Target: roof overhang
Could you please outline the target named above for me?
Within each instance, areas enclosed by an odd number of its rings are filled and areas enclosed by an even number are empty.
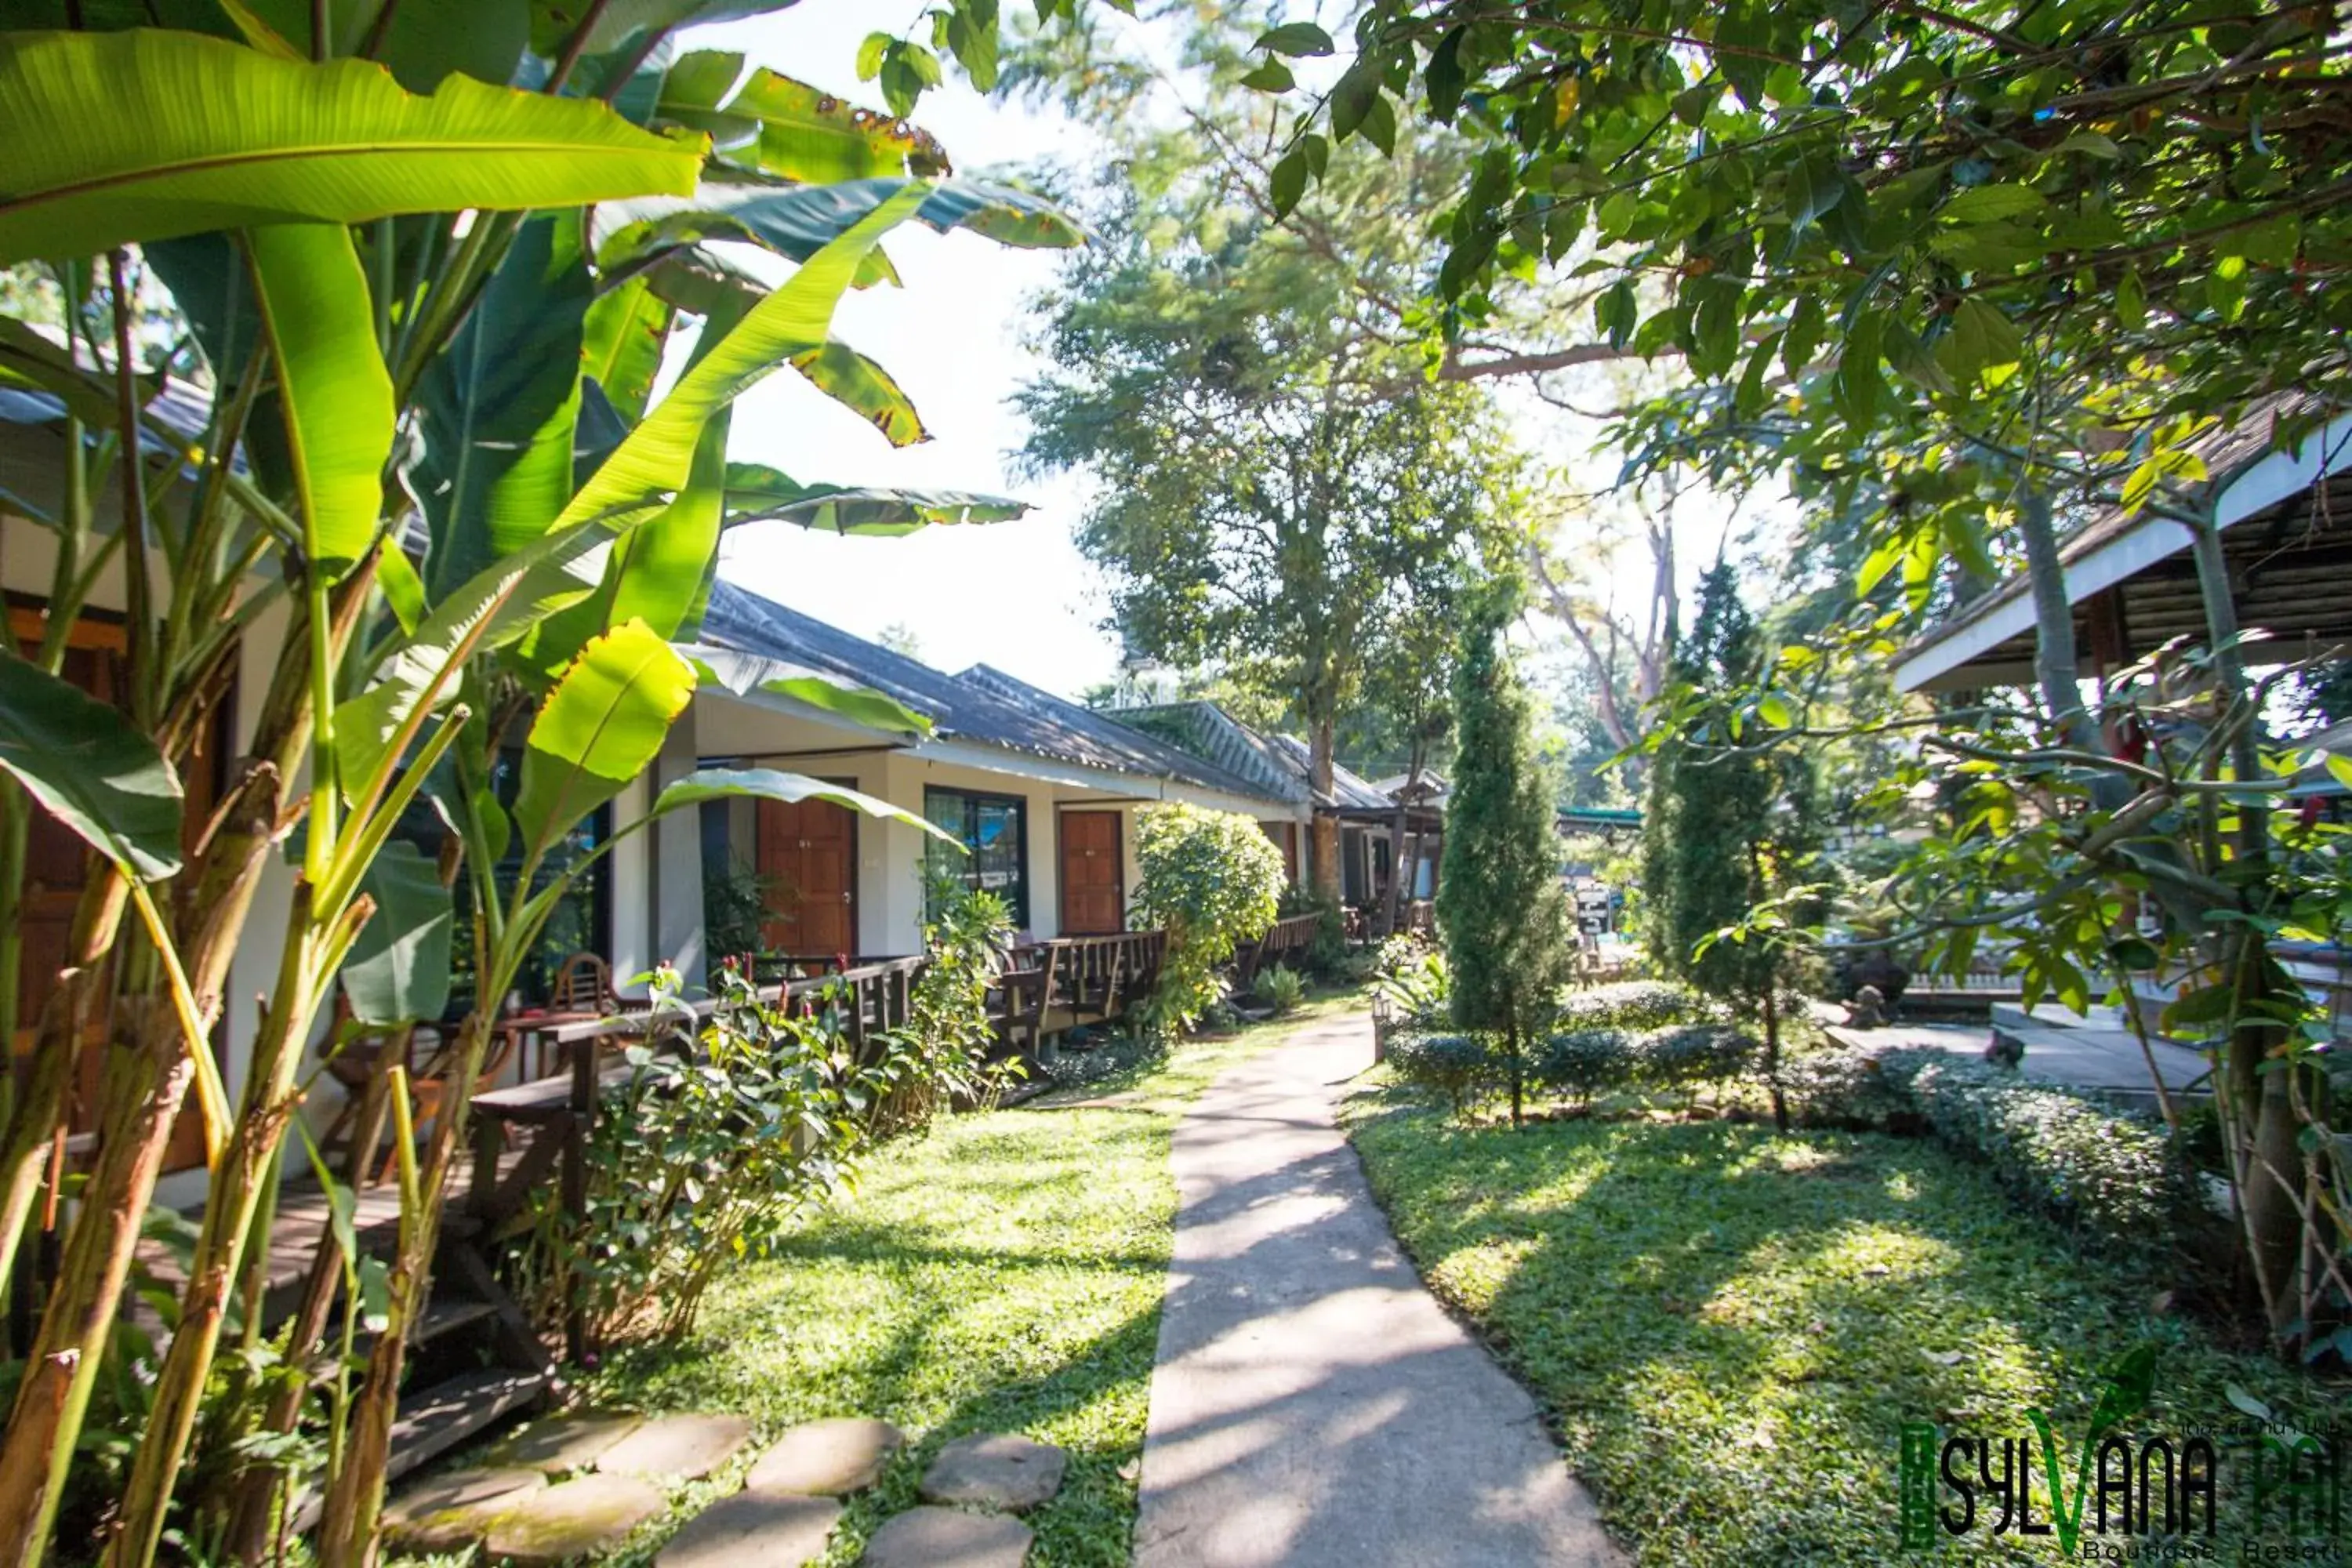
[[[1294,810],[1286,803],[1241,796],[1192,784],[1181,780],[1094,768],[1038,755],[945,737],[935,737],[907,747],[908,754],[941,763],[1102,794],[1124,803],[1181,803],[1230,811],[1260,818],[1272,815],[1286,816]]]
[[[2029,584],[2014,577],[1913,641],[1896,655],[1893,678],[1899,691],[2020,683],[2032,679],[2031,663],[1976,664],[2003,645],[2032,632],[2036,620]],[[2219,481],[2212,501],[2215,526],[2224,531],[2311,488],[2352,460],[2352,416],[2344,416],[2308,434],[2294,451],[2269,451]],[[2188,525],[2145,511],[2116,529],[2098,531],[2098,538],[2069,547],[2064,556],[2064,579],[2069,605],[2079,605],[2190,547],[2194,536]]]

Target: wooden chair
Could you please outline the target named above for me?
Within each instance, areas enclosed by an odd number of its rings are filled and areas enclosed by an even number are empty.
[[[581,952],[566,959],[559,970],[549,996],[549,1011],[558,1013],[580,1012],[605,1015],[620,1011],[609,962],[593,952]]]

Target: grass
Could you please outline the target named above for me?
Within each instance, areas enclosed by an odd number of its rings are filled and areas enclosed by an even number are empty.
[[[2038,1405],[2053,1419],[2066,1466],[2087,1423],[2103,1364],[2142,1341],[2160,1345],[2155,1398],[2136,1426],[2147,1435],[2226,1427],[2232,1384],[2301,1416],[2342,1420],[2338,1393],[2270,1359],[2225,1350],[2197,1324],[2163,1310],[2164,1280],[2124,1263],[2079,1254],[2057,1229],[2017,1209],[1984,1171],[1922,1141],[1703,1121],[1562,1121],[1509,1129],[1461,1127],[1428,1108],[1370,1088],[1350,1097],[1344,1113],[1374,1188],[1432,1288],[1474,1321],[1542,1404],[1612,1528],[1644,1565],[1874,1564],[1906,1560],[1897,1542],[1899,1426],[1908,1419],[1990,1436],[2030,1436],[2025,1410]],[[1991,1540],[1983,1512],[1973,1533],[1922,1560],[2058,1561],[2057,1538]],[[2232,1531],[2233,1455],[2223,1447],[2223,1535]]]
[[[650,1411],[731,1411],[752,1416],[761,1443],[796,1422],[834,1415],[878,1415],[903,1427],[910,1442],[874,1489],[852,1500],[825,1563],[849,1565],[883,1519],[915,1505],[920,1472],[947,1440],[979,1431],[1013,1431],[1067,1448],[1071,1464],[1059,1496],[1027,1517],[1037,1536],[1031,1568],[1127,1563],[1151,1372],[1177,1198],[1168,1167],[1169,1137],[1186,1102],[1220,1071],[1354,998],[1334,996],[1285,1018],[1219,1038],[1187,1041],[1164,1058],[1140,1060],[1013,1110],[952,1118],[877,1153],[856,1194],[796,1233],[774,1256],[741,1266],[714,1287],[693,1332],[676,1342],[619,1352],[582,1384],[585,1405]],[[646,1563],[689,1512],[737,1487],[759,1443],[725,1473],[687,1493],[616,1562]]]

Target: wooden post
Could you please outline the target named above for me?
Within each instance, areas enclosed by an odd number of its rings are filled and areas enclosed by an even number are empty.
[[[562,1175],[562,1210],[576,1237],[585,1219],[587,1205],[587,1144],[597,1106],[597,1040],[593,1037],[570,1042],[572,1074],[571,1108],[565,1125]],[[576,1261],[577,1250],[575,1245],[571,1299],[566,1319],[567,1357],[578,1363],[593,1353],[583,1300],[586,1276]]]

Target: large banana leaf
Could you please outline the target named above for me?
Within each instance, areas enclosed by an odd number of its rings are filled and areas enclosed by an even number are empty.
[[[810,800],[824,801],[878,818],[906,823],[961,849],[961,841],[923,817],[857,791],[802,775],[771,769],[703,769],[676,781],[660,792],[646,821],[713,800],[744,797],[776,800],[789,804]]]
[[[794,260],[804,260],[885,203],[918,183],[900,178],[868,178],[821,185],[774,185],[709,180],[692,197],[648,196],[600,204],[590,237],[600,268],[612,271],[682,245],[712,238],[751,240]],[[930,186],[915,216],[940,233],[962,227],[1011,246],[1066,247],[1082,243],[1082,231],[1045,199],[1004,184],[951,179]]]
[[[446,590],[544,532],[572,494],[572,456],[584,339],[593,287],[580,248],[578,215],[566,214],[528,221],[446,351],[436,358],[419,387],[423,457],[412,478],[433,528],[429,581],[436,590]]]
[[[883,693],[817,668],[693,641],[674,644],[694,667],[702,688],[719,688],[743,697],[757,691],[787,698],[876,731],[927,737],[933,730],[932,719]]]
[[[330,53],[338,56],[358,54],[381,19],[383,36],[371,52],[410,91],[429,92],[447,75],[458,71],[486,82],[503,85],[511,79],[529,43],[530,16],[528,0],[401,0],[388,8],[379,0],[331,0],[326,8]],[[314,0],[240,0],[249,17],[278,38],[297,47],[294,58],[309,58]]]
[[[702,160],[701,142],[661,138],[634,127],[600,103],[509,90],[453,74],[428,98],[407,94],[379,64],[356,59],[296,63],[201,34],[141,29],[122,33],[0,33],[0,265],[37,256],[89,254],[117,245],[241,226],[307,219],[350,223],[405,212],[562,206],[655,192],[682,195],[693,191]]]
[[[513,814],[528,863],[535,864],[571,828],[651,766],[672,723],[685,711],[695,688],[694,672],[686,660],[644,622],[632,620],[589,642],[542,704],[529,733]]]
[[[720,408],[706,423],[694,457],[688,482],[664,514],[635,532],[615,554],[613,600],[608,617],[614,623],[641,619],[665,638],[678,636],[690,620],[698,622],[707,573],[714,561],[721,531],[730,409]]]
[[[555,613],[583,599],[593,590],[611,544],[654,514],[660,501],[640,498],[569,522],[497,562],[436,604],[415,628],[387,649],[374,672],[373,684],[336,710],[334,732],[339,780],[347,793],[356,794],[395,749],[404,751],[425,715],[447,698],[465,662],[481,652],[511,645]]]
[[[449,995],[455,905],[451,890],[441,882],[436,863],[407,841],[394,839],[380,849],[362,880],[362,890],[374,900],[375,912],[362,929],[341,978],[354,1016],[366,1025],[396,1025],[439,1017],[446,1008]]]
[[[898,192],[803,265],[687,373],[580,491],[558,523],[565,525],[620,504],[641,504],[648,496],[673,493],[687,482],[696,442],[706,418],[775,370],[781,363],[824,342],[835,307],[855,276],[858,261],[886,233],[910,216],[929,194],[927,188],[916,183]]]
[[[897,537],[930,526],[1007,521],[1024,515],[1030,505],[1010,498],[941,489],[866,488],[801,484],[770,466],[737,461],[727,466],[725,521],[728,527],[764,521],[780,521],[847,535]]]
[[[894,447],[905,447],[931,438],[914,405],[890,374],[873,360],[836,340],[793,357],[792,365],[815,386],[858,415],[880,432]]]
[[[583,366],[585,376],[597,382],[611,407],[628,422],[641,419],[646,410],[675,316],[671,305],[653,294],[643,279],[633,279],[596,298],[585,317]]]
[[[836,96],[770,69],[756,69],[729,102],[699,106],[681,100],[674,113],[667,89],[660,112],[683,123],[711,131],[697,115],[711,115],[730,134],[721,140],[721,156],[781,178],[813,184],[889,175],[938,176],[951,173],[948,154],[935,138],[907,121],[847,103]],[[752,140],[735,145],[732,137],[741,126],[753,129]]]
[[[594,12],[584,50],[593,56],[614,50],[646,32],[740,19],[789,8],[796,0],[611,0],[599,9],[585,0],[532,0],[532,45],[539,52],[552,56],[569,43],[585,16]]]
[[[175,773],[152,740],[131,726],[119,711],[8,650],[0,650],[0,769],[14,776],[41,806],[134,879],[150,881],[173,876],[181,867],[182,788]]]
[[[296,495],[314,564],[338,576],[373,550],[382,503],[382,473],[394,439],[395,411],[391,382],[378,349],[370,292],[346,226],[330,224],[285,224],[256,226],[247,237],[256,293],[274,362]]]

